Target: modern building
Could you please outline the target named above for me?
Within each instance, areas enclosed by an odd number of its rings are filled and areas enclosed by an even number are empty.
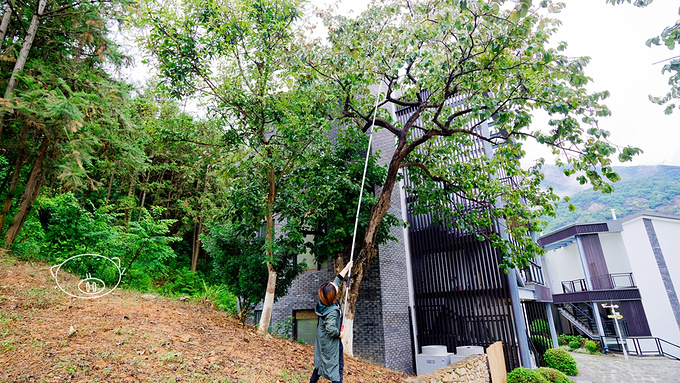
[[[680,358],[680,347],[672,346],[680,344],[680,303],[678,297],[680,290],[680,216],[649,212],[640,212],[623,218],[594,223],[576,224],[559,229],[538,239],[538,243],[549,252],[544,257],[558,319],[557,324],[566,333],[579,333],[594,339],[601,340],[611,349],[621,349],[621,344],[617,340],[618,335],[627,339],[626,343],[630,352],[642,354],[657,350]],[[604,308],[603,304],[610,306],[614,305],[621,316],[618,332],[611,308]]]
[[[507,275],[499,268],[500,254],[490,243],[477,240],[476,235],[436,224],[431,215],[414,215],[410,206],[414,201],[402,184],[393,194],[390,212],[408,222],[409,228],[393,227],[391,235],[398,240],[380,246],[379,252],[361,286],[354,323],[354,355],[396,370],[415,373],[415,358],[426,345],[445,345],[448,352],[454,353],[459,346],[488,346],[497,341],[503,341],[507,368],[536,365],[544,348],[556,343],[556,337],[550,305],[552,298],[539,263],[532,263],[527,270],[513,270]],[[332,267],[328,265],[315,265],[311,259],[306,260],[313,267],[293,282],[288,295],[275,302],[272,323],[283,322],[289,315],[294,318],[293,337],[313,344],[316,324],[314,312],[317,288],[324,281],[332,279]],[[394,147],[394,138],[386,129],[374,133],[374,150],[381,150],[383,164],[390,160]],[[485,156],[494,155],[490,144],[478,140],[467,150],[467,156]],[[412,111],[406,108],[397,109],[393,107],[393,119],[407,119]],[[488,137],[490,125],[484,123],[479,129]],[[502,229],[498,226],[478,229],[500,233]],[[469,201],[456,201],[474,208]]]

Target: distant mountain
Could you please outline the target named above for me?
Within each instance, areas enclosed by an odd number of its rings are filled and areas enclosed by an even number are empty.
[[[550,225],[542,233],[546,233],[574,223],[583,223],[613,219],[610,209],[614,209],[618,218],[643,210],[675,214],[680,214],[680,167],[674,166],[657,165],[648,166],[614,167],[615,171],[621,176],[621,181],[614,183],[614,192],[607,194],[596,192],[587,186],[580,185],[575,179],[565,177],[561,170],[554,166],[544,166],[546,178],[543,184],[552,186],[557,194],[563,197],[568,196],[576,207],[576,211],[570,212],[566,203],[560,201],[556,218],[546,218]]]

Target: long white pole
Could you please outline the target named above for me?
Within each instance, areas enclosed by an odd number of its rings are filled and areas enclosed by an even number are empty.
[[[381,82],[374,106],[374,113],[371,126],[369,129],[369,140],[366,153],[359,198],[355,219],[350,259],[351,263],[353,260],[359,217],[363,194],[368,164],[372,142],[373,130],[377,113],[378,105],[378,101],[382,92],[382,82]],[[343,318],[345,318],[348,298],[350,278],[352,270],[352,266],[348,271],[344,303],[343,306]],[[341,333],[344,329],[344,319],[341,328]]]

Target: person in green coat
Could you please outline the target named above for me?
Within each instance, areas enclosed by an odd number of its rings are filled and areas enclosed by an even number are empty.
[[[315,311],[318,317],[317,331],[315,344],[314,361],[315,368],[310,379],[310,383],[316,383],[321,376],[335,383],[342,383],[344,364],[341,327],[342,323],[342,313],[339,305],[336,301],[338,293],[338,288],[353,263],[350,261],[340,273],[335,278],[332,282],[326,282],[321,285],[318,291],[319,301],[316,306]]]

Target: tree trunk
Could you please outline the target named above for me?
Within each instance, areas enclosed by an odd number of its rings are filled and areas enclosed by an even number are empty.
[[[115,172],[114,170],[111,174],[107,190],[107,194],[106,201],[108,205],[108,203],[110,199],[110,195],[114,178]]]
[[[39,22],[40,16],[43,13],[47,0],[39,0],[37,11],[33,16],[16,62],[5,92],[4,98],[9,99],[13,92],[18,81],[17,73],[23,70],[31,47],[36,34]],[[0,139],[2,137],[4,126],[4,113],[0,118]],[[3,15],[3,25],[5,20]]]
[[[22,135],[16,160],[15,161],[15,165],[7,195],[0,214],[0,232],[2,232],[7,214],[10,212],[14,197],[14,193],[18,184],[19,179],[26,155],[26,145],[28,134],[28,126],[26,123],[22,130]]]
[[[17,212],[12,222],[7,231],[5,238],[5,247],[9,249],[14,242],[26,219],[34,201],[37,197],[45,177],[45,172],[43,166],[44,159],[49,145],[49,137],[44,137],[32,169],[31,170],[24,193]]]
[[[370,263],[378,253],[377,248],[376,239],[379,225],[391,206],[391,198],[400,168],[402,162],[408,153],[404,150],[405,142],[400,140],[388,168],[387,176],[382,188],[378,202],[371,208],[371,213],[366,231],[359,254],[354,261],[349,289],[349,294],[344,321],[343,343],[344,351],[353,357],[353,323],[355,316],[356,305],[359,293],[359,288],[364,277],[368,271]]]
[[[268,332],[269,325],[273,308],[275,293],[277,273],[273,266],[274,255],[273,252],[274,230],[273,207],[274,201],[276,194],[276,188],[274,170],[271,166],[268,173],[269,189],[267,202],[266,225],[265,246],[266,250],[268,273],[268,279],[265,297],[263,304],[262,313],[258,329],[259,333],[264,334]]]
[[[265,334],[268,332],[269,326],[271,319],[272,313],[275,294],[276,282],[277,276],[277,272],[273,268],[271,262],[267,262],[268,272],[268,278],[265,297],[263,304],[262,313],[259,324],[258,329],[259,334]]]
[[[202,223],[202,218],[199,218],[198,224],[195,224],[194,231],[192,249],[191,272],[195,272],[197,267],[197,263],[199,258],[201,243],[200,236],[202,233],[203,226]]]
[[[11,17],[12,11],[12,5],[14,4],[8,4],[6,8],[5,9],[2,20],[0,24],[0,48],[1,48],[8,28]]]
[[[8,100],[15,88],[18,80],[17,73],[23,70],[34,39],[37,32],[40,17],[44,10],[47,0],[39,0],[37,11],[33,16],[21,49],[6,89],[4,98]]]
[[[353,356],[353,325],[360,285],[368,271],[370,262],[377,254],[377,249],[374,247],[361,250],[352,268],[352,273],[350,282],[347,306],[345,311],[343,337],[342,341],[343,343],[344,352]]]
[[[129,187],[128,198],[132,197],[134,193],[135,176],[134,173],[131,177],[130,185]],[[124,220],[125,222],[129,222],[130,218],[130,204],[128,201],[127,207],[126,205],[124,216]]]
[[[144,208],[145,201],[146,197],[146,191],[147,189],[151,171],[150,169],[147,173],[145,181],[142,190],[142,194],[140,200],[140,207]],[[139,223],[141,219],[141,208],[138,216],[138,221]]]

